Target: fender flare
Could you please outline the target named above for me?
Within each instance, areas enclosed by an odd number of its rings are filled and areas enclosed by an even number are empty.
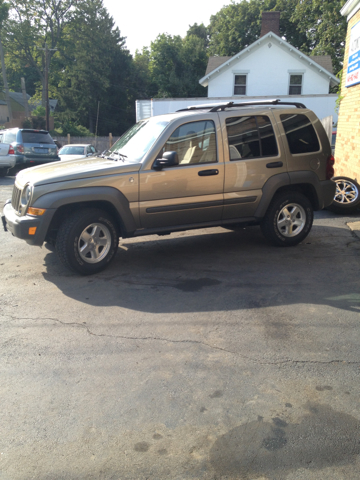
[[[54,212],[61,207],[87,202],[106,202],[112,205],[117,213],[126,232],[134,232],[137,227],[135,221],[131,212],[128,199],[118,190],[112,187],[97,186],[95,187],[86,187],[60,190],[44,194],[37,199],[32,206],[36,208],[52,209]]]

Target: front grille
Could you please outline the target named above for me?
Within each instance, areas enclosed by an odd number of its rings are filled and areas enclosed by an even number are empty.
[[[17,211],[19,210],[20,199],[21,195],[21,190],[15,185],[14,184],[12,195],[12,199],[11,204],[13,208]]]

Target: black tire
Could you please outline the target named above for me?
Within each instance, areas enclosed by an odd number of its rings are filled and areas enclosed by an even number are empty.
[[[360,206],[360,187],[358,183],[354,180],[350,178],[342,176],[332,178],[332,180],[336,183],[336,190],[334,199],[331,205],[326,208],[334,213],[343,214],[347,214],[356,212]]]
[[[6,168],[2,167],[1,169],[0,167],[0,177],[5,177],[8,171],[8,168]]]
[[[60,226],[56,239],[56,250],[59,258],[65,266],[83,275],[90,275],[101,271],[106,268],[114,257],[117,251],[119,239],[119,235],[113,219],[105,212],[101,210],[93,208],[85,208],[75,212],[66,219]]]
[[[304,240],[309,233],[311,229],[313,221],[313,209],[310,201],[303,194],[296,192],[286,192],[276,196],[271,203],[265,216],[261,223],[262,233],[269,242],[277,246],[294,246]]]

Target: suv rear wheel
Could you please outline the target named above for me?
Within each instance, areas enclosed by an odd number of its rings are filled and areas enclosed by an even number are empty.
[[[291,246],[296,245],[306,238],[311,229],[313,221],[313,209],[311,203],[303,194],[296,192],[287,192],[278,195],[274,198],[261,224],[262,231],[265,238],[273,244],[280,246]]]
[[[118,247],[119,238],[115,224],[111,217],[107,213],[97,209],[82,209],[75,212],[62,223],[58,232],[56,240],[56,250],[59,257],[63,264],[68,267],[83,275],[87,275],[97,273],[106,268],[115,255]]]

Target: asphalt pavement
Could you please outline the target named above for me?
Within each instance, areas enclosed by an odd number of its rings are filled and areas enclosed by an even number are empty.
[[[360,480],[360,383],[359,379],[360,309],[360,215],[344,217],[326,211],[316,212],[313,230],[303,243],[293,248],[277,248],[267,244],[258,226],[234,232],[219,228],[124,240],[112,265],[101,274],[83,278],[64,269],[51,249],[32,247],[0,230],[0,280],[0,480],[165,480]],[[11,196],[13,178],[0,179],[0,205]]]

